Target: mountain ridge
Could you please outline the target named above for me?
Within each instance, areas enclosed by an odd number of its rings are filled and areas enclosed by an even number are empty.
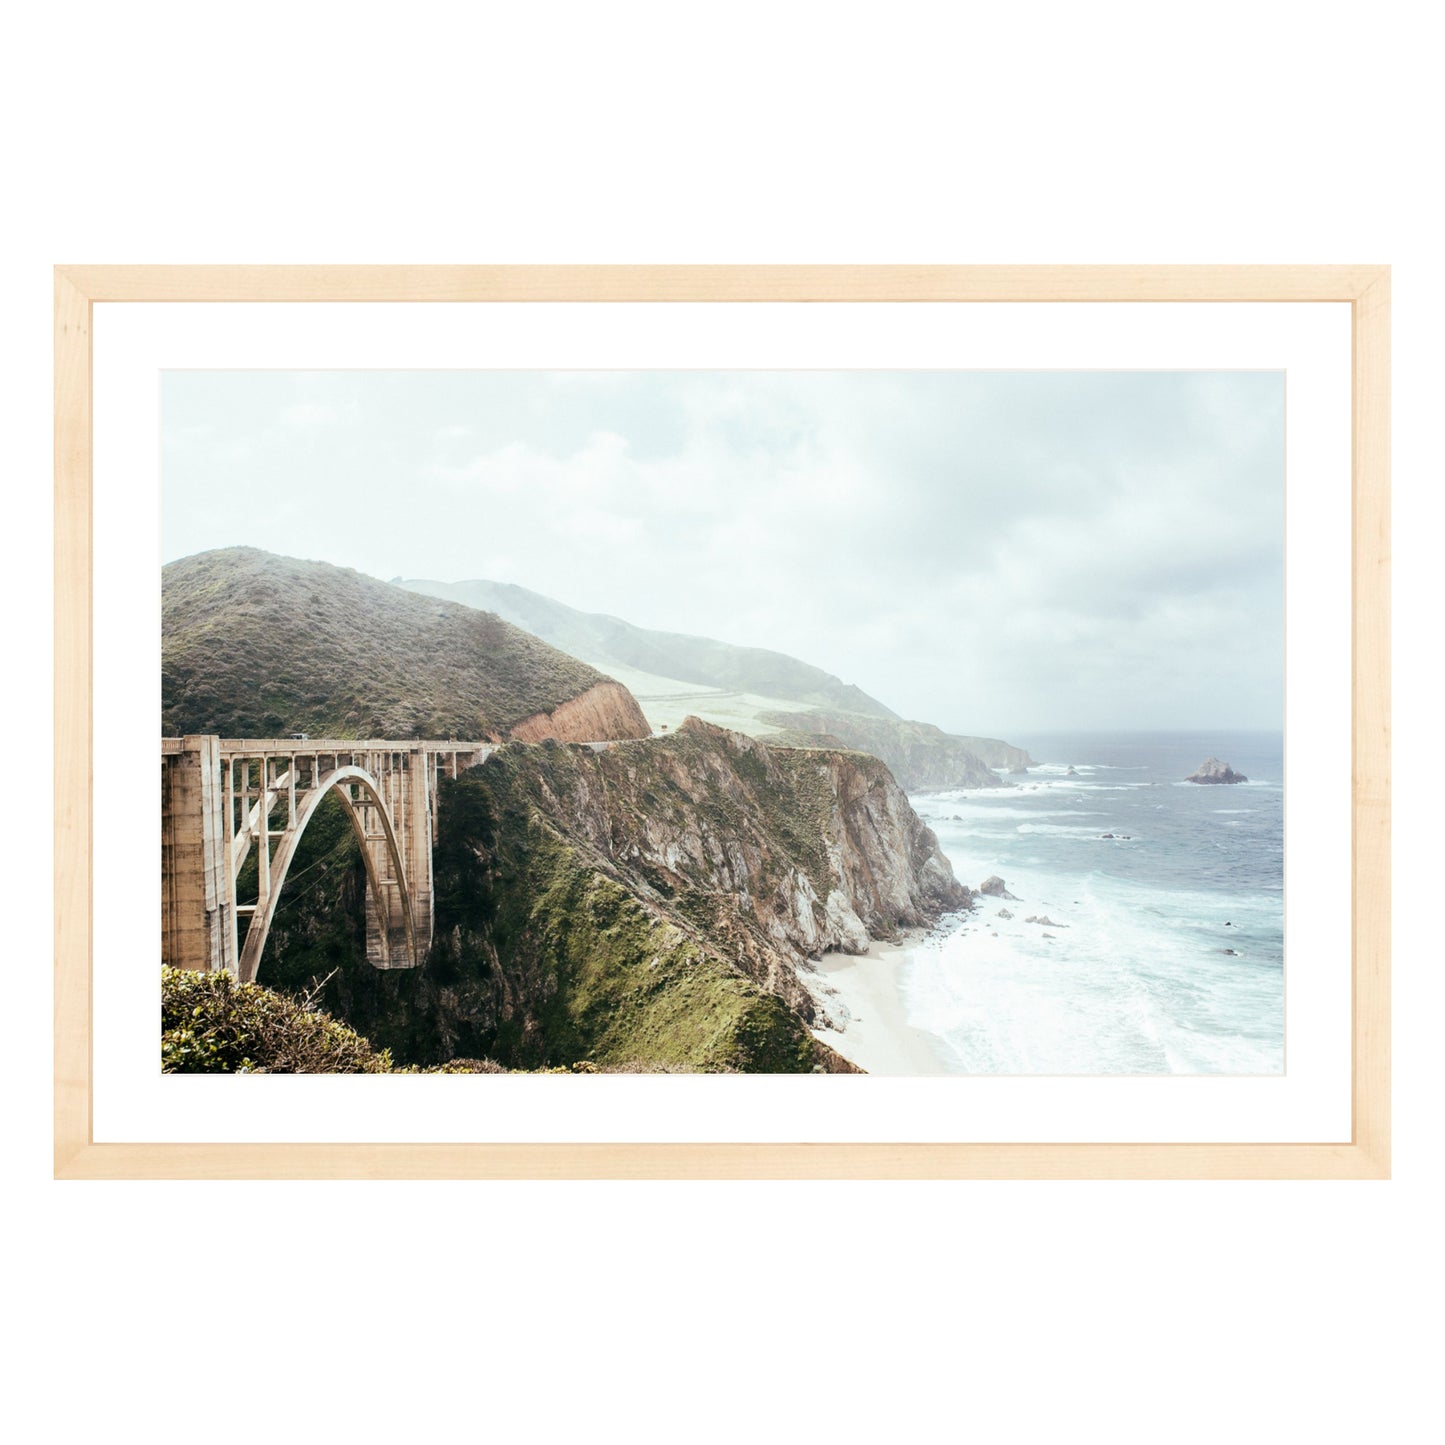
[[[720,642],[716,639],[640,627],[610,614],[586,612],[514,584],[477,579],[451,583],[422,579],[397,579],[394,585],[404,590],[486,609],[592,665],[604,668],[610,663],[684,681],[887,718],[898,716],[861,689],[815,666],[780,652]]]
[[[1025,750],[999,739],[950,734],[931,724],[904,719],[885,705],[818,668],[783,654],[740,647],[710,639],[644,629],[611,614],[585,613],[520,586],[481,580],[451,583],[396,578],[394,585],[417,594],[487,607],[596,667],[614,667],[633,689],[654,727],[664,732],[690,711],[710,722],[776,743],[813,748],[840,747],[868,752],[886,762],[904,788],[916,791],[1007,786],[996,770],[1023,772],[1034,762]]]
[[[162,570],[162,732],[261,737],[303,732],[336,737],[456,737],[500,741],[515,735],[591,741],[646,737],[651,730],[637,702],[622,684],[495,615],[410,594],[354,570],[239,546],[201,553],[169,563]]]

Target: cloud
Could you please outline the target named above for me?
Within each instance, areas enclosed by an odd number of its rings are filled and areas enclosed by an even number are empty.
[[[1280,704],[1283,389],[1280,375],[1253,373],[354,373],[257,382],[235,372],[166,387],[166,427],[187,429],[187,445],[166,455],[167,556],[240,541],[344,562],[380,576],[493,577],[640,623],[784,650],[828,668],[904,711],[960,730],[1277,724]],[[204,504],[205,491],[232,476],[258,503],[243,517]],[[268,497],[287,524],[268,534]]]
[[[290,404],[281,410],[280,419],[283,426],[298,430],[306,430],[332,427],[355,421],[360,417],[359,407],[354,403],[340,405],[323,402],[303,401]]]

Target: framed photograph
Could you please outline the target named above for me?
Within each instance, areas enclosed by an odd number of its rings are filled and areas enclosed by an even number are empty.
[[[56,755],[55,1174],[63,1178],[327,1177],[1384,1178],[1389,1176],[1389,268],[1381,266],[1217,267],[62,267],[56,269]]]

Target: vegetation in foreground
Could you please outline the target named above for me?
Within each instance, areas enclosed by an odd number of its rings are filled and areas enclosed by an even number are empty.
[[[432,1067],[396,1066],[388,1049],[375,1050],[366,1038],[315,1007],[314,996],[298,998],[255,984],[238,984],[229,974],[162,967],[162,1071],[166,1073],[255,1073],[480,1074],[509,1072],[492,1060],[456,1059]],[[585,1060],[541,1072],[558,1073],[640,1072],[637,1067],[601,1067]],[[666,1067],[646,1072],[692,1072]]]
[[[389,1051],[375,1051],[364,1037],[315,1008],[309,1000],[276,993],[257,984],[239,984],[226,971],[204,972],[162,967],[162,1071],[192,1073],[264,1072],[269,1073],[385,1073],[394,1070]]]

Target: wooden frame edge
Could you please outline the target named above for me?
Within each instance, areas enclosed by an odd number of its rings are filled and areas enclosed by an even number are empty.
[[[525,302],[548,301],[668,302],[866,302],[975,301],[1034,302],[1103,301],[1353,301],[1378,278],[1378,266],[1004,265],[435,265],[250,266],[246,265],[114,266],[73,265],[57,268],[80,291],[95,302]]]
[[[82,1179],[480,1179],[753,1179],[758,1180],[1003,1179],[1381,1179],[1388,1175],[1377,1158],[1356,1144],[1191,1144],[1011,1143],[1001,1144],[783,1143],[385,1144],[176,1144],[91,1144],[69,1160],[56,1177]]]
[[[1383,1177],[1389,1177],[1392,1151],[1391,1099],[1390,870],[1391,865],[1390,446],[1391,271],[1381,266],[1352,303],[1352,986],[1353,1140],[1377,1161]]]
[[[57,270],[54,282],[54,629],[55,673],[53,681],[55,850],[54,867],[55,951],[53,1014],[54,1042],[54,1154],[56,1177],[75,1166],[92,1151],[91,967],[92,963],[92,524],[91,501],[92,439],[92,301],[69,277]],[[84,759],[78,770],[67,760]]]
[[[1389,506],[1390,267],[1370,266],[466,266],[56,266],[55,271],[55,770],[54,1177],[58,1179],[324,1178],[503,1179],[942,1178],[965,1179],[1387,1179],[1391,1168],[1390,1031],[1390,805]],[[92,320],[96,301],[434,302],[435,301],[1349,301],[1352,311],[1352,607],[1353,1135],[1349,1142],[1322,1144],[974,1144],[334,1144],[94,1143],[92,1128],[92,516]],[[82,770],[62,769],[61,758],[84,757]]]

